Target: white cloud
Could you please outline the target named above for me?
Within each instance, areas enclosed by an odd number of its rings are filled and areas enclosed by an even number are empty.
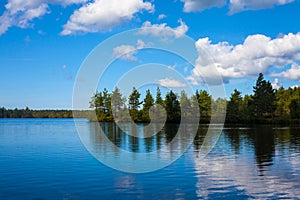
[[[165,14],[161,14],[158,16],[158,20],[161,20],[167,17]]]
[[[272,39],[263,35],[251,35],[246,38],[243,44],[231,45],[227,42],[221,42],[214,44],[207,38],[202,38],[197,41],[196,45],[199,55],[196,61],[195,66],[191,74],[188,78],[193,84],[200,84],[209,80],[216,81],[215,77],[218,71],[221,74],[225,82],[228,82],[230,78],[242,78],[251,75],[256,75],[261,72],[264,73],[268,73],[271,67],[275,67],[280,68],[291,65],[293,66],[291,70],[280,74],[272,74],[275,76],[280,76],[288,79],[295,80],[300,77],[300,71],[298,63],[300,59],[300,33],[294,34],[291,33],[280,38]],[[205,81],[202,79],[204,78],[208,79]]]
[[[275,73],[271,74],[272,76],[277,77],[282,77],[287,79],[300,81],[300,66],[294,63],[294,64],[291,65],[291,68],[285,71],[279,73]]]
[[[7,31],[9,27],[11,27],[13,23],[13,19],[11,18],[7,12],[3,12],[5,13],[1,16],[0,17],[0,35],[1,35]]]
[[[128,45],[122,45],[114,48],[113,51],[113,56],[117,57],[121,59],[130,61],[134,62],[138,60],[137,59],[135,55],[138,51],[148,46],[150,46],[149,44],[145,44],[142,40],[138,40],[136,46]]]
[[[279,79],[277,78],[275,78],[272,84],[272,88],[275,89],[279,89],[282,85],[279,81]]]
[[[131,62],[137,61],[137,59],[134,55],[136,52],[136,48],[134,46],[128,45],[122,45],[120,46],[119,46],[115,48],[114,47],[113,54],[114,56],[119,57],[124,60],[133,61]]]
[[[188,26],[180,19],[177,21],[181,24],[178,27],[172,28],[168,26],[167,25],[166,23],[158,24],[150,24],[152,23],[148,21],[144,22],[144,23],[140,31],[139,30],[139,34],[148,35],[153,35],[153,36],[165,38],[172,37],[178,38],[184,36],[185,34],[188,30]]]
[[[243,11],[248,10],[258,10],[262,9],[271,8],[277,5],[282,5],[290,3],[294,1],[295,0],[230,0],[230,9],[229,13],[232,14]]]
[[[226,5],[227,3],[229,6],[229,14],[232,14],[248,10],[257,10],[271,8],[278,5],[283,5],[294,2],[296,0],[228,0],[230,1],[224,0],[180,0],[185,3],[184,4],[184,12],[197,12],[197,11],[201,12],[201,11],[215,7],[222,7]]]
[[[92,2],[87,4],[86,4],[79,9],[74,12],[68,21],[64,26],[64,30],[60,33],[63,35],[67,35],[74,34],[80,32],[86,33],[87,32],[93,32],[106,31],[120,24],[125,21],[129,21],[133,19],[135,14],[144,10],[150,12],[154,12],[154,6],[149,2],[145,2],[142,0],[126,0],[128,1],[120,0],[96,0]]]
[[[175,70],[175,69],[177,65],[175,64],[171,66],[167,66],[167,69],[170,70]]]
[[[182,83],[179,81],[172,78],[164,78],[166,79],[162,79],[157,81],[158,83],[159,84],[164,87],[173,88],[181,88],[186,87],[186,84]]]
[[[44,3],[41,2],[43,1],[26,1],[10,0],[5,6],[6,9],[0,18],[0,35],[5,33],[11,26],[17,26],[22,28],[26,28],[30,26],[31,26],[30,21],[35,18],[37,18],[44,15],[48,12],[48,5]]]
[[[226,5],[226,0],[182,0],[180,1],[184,2],[184,12],[189,12],[202,11],[206,9],[208,9],[214,7],[224,7],[222,6]]]
[[[82,3],[88,1],[86,0],[69,0],[65,1],[61,0],[30,0],[32,1],[26,0],[8,0],[8,2],[5,6],[6,11],[5,9],[4,13],[0,16],[0,35],[5,33],[10,27],[15,26],[22,28],[26,28],[32,26],[31,22],[33,19],[41,17],[46,14],[50,12],[49,9],[49,4],[59,4],[65,6],[76,3]]]
[[[73,4],[79,4],[88,2],[90,0],[52,0],[47,2],[51,2],[53,4],[59,4],[65,6]]]

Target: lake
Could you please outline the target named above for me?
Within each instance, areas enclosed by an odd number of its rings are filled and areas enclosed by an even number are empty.
[[[111,123],[102,123],[101,127],[109,140],[115,144],[117,148],[108,148],[99,134],[99,127],[97,123],[91,123],[84,119],[77,121],[81,130],[80,138],[73,119],[0,119],[0,199],[220,199],[276,199],[280,198],[291,199],[300,199],[300,127],[246,126],[224,127],[215,146],[203,160],[198,156],[207,129],[206,125],[201,125],[193,143],[189,147],[182,156],[171,164],[159,170],[147,173],[127,173],[110,168],[97,160],[97,154],[111,160],[120,159],[118,148],[139,154],[154,152],[162,148],[173,139],[179,127],[174,124],[170,124],[166,126],[157,134],[149,138],[136,138],[129,135],[123,129],[132,131],[130,124],[123,124],[122,130]],[[171,157],[176,150],[181,151],[185,138],[180,138],[171,152],[165,151],[161,152],[157,158]],[[143,164],[146,169],[153,158],[149,157]],[[137,135],[143,130],[143,124],[138,124]],[[124,162],[118,164],[121,166],[128,161],[123,157]]]

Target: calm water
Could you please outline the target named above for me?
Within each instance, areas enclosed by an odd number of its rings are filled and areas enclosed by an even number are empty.
[[[204,160],[199,159],[199,150],[207,127],[201,127],[194,142],[182,157],[169,166],[158,171],[142,174],[135,174],[120,172],[103,165],[89,153],[81,142],[72,119],[0,119],[0,199],[216,199],[220,198],[225,199],[276,199],[280,198],[291,199],[300,199],[300,127],[277,127],[268,126],[246,127],[228,127],[224,128],[217,144]],[[150,152],[159,149],[172,139],[177,130],[175,125],[166,126],[163,131],[157,135],[147,139],[136,139],[119,130],[112,124],[107,123],[101,125],[107,134],[108,138],[121,148],[130,151],[140,153]],[[80,125],[85,131],[91,148],[103,151],[104,144],[99,137],[97,125],[84,119],[80,121]],[[108,157],[118,156],[114,150],[107,148],[106,152]],[[131,130],[129,124],[124,124],[125,128]],[[166,151],[166,155],[172,154]]]

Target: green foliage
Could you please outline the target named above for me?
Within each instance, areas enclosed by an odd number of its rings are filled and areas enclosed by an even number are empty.
[[[290,104],[289,106],[291,113],[291,118],[294,119],[300,119],[300,100],[299,98],[297,99],[292,99]]]
[[[262,118],[263,117],[273,117],[275,109],[276,109],[275,104],[275,100],[276,96],[275,95],[275,91],[272,87],[271,83],[268,81],[264,80],[263,74],[261,73],[260,73],[257,80],[256,84],[253,88],[254,95],[253,96],[253,102],[255,110],[255,114],[258,119]]]
[[[88,116],[88,111],[82,111],[62,110],[32,110],[27,107],[24,109],[16,109],[18,108],[12,109],[6,109],[3,107],[1,108],[0,109],[0,118],[73,118],[73,112],[77,112],[78,113],[77,116],[84,118]]]
[[[0,118],[73,118],[72,113],[75,112],[77,117],[88,118],[93,121],[129,121],[130,118],[136,122],[150,122],[149,112],[151,107],[151,114],[155,117],[155,121],[161,122],[164,118],[164,113],[166,112],[168,122],[179,122],[181,117],[192,118],[198,115],[197,111],[200,110],[200,122],[209,124],[211,116],[222,119],[222,115],[226,113],[226,123],[299,123],[300,119],[300,88],[298,87],[285,89],[282,87],[277,90],[273,89],[269,81],[264,80],[263,74],[259,74],[256,84],[253,88],[254,94],[250,95],[241,96],[241,92],[234,90],[229,100],[219,98],[214,101],[208,92],[204,90],[197,91],[189,98],[185,91],[181,91],[180,98],[172,91],[168,92],[163,100],[159,86],[157,89],[155,101],[149,89],[147,90],[144,100],[140,101],[141,94],[134,87],[126,104],[126,97],[121,94],[120,90],[116,88],[110,94],[106,88],[101,92],[97,92],[91,97],[90,106],[96,113],[96,118],[92,111],[51,110],[32,110],[27,107],[24,109],[10,109],[0,108]],[[127,106],[129,110],[130,116],[128,114]]]
[[[121,120],[122,118],[123,111],[125,107],[126,98],[123,98],[121,92],[120,94],[120,90],[116,87],[112,93],[111,96],[111,105],[113,116],[117,121]]]
[[[170,122],[179,122],[180,120],[180,104],[178,100],[177,95],[172,91],[171,91],[167,93],[165,99],[165,107],[167,114],[167,121]]]
[[[276,106],[275,114],[276,116],[287,117],[290,115],[290,111],[289,104],[291,103],[290,96],[291,94],[290,89],[286,90],[282,87],[280,87],[276,92],[276,100],[275,104]]]
[[[139,99],[141,94],[139,93],[135,87],[134,86],[131,95],[130,93],[129,100],[129,109],[132,120],[137,121],[141,121],[139,117],[139,110],[138,110],[140,106],[143,102],[142,103]]]
[[[96,113],[97,119],[99,121],[112,121],[113,119],[112,112],[111,99],[111,95],[106,88],[102,91],[104,92],[99,92],[97,91],[93,96],[91,101],[90,102],[90,108],[94,108]]]
[[[165,120],[164,115],[162,114],[164,114],[163,110],[164,112],[164,101],[161,96],[161,92],[159,87],[157,87],[155,103],[153,110],[154,121],[160,122],[164,120]]]
[[[191,103],[185,91],[183,90],[181,91],[180,102],[180,106],[182,109],[182,113],[180,113],[184,116],[182,117],[190,117],[190,114],[192,110],[191,109]]]
[[[196,96],[197,98],[200,111],[200,121],[208,122],[210,120],[211,114],[212,102],[212,98],[206,90],[201,90],[199,93],[197,89],[196,94]]]
[[[149,108],[153,106],[153,115],[158,119],[162,119],[162,110],[158,109],[159,105],[163,106],[167,114],[167,122],[179,122],[181,117],[194,117],[197,106],[200,111],[200,122],[208,124],[213,113],[216,119],[226,113],[226,123],[273,123],[296,122],[300,120],[300,88],[291,88],[285,89],[282,87],[277,90],[274,90],[270,82],[264,79],[263,74],[259,74],[257,81],[253,89],[254,94],[242,96],[238,90],[234,90],[229,100],[219,98],[215,100],[213,100],[210,94],[204,90],[197,91],[189,98],[185,91],[181,91],[180,98],[172,91],[168,92],[163,100],[159,87],[157,91],[154,105],[154,100],[149,90],[146,91],[146,96],[143,102],[139,102],[140,94],[134,87],[129,99],[128,105],[132,119],[137,122],[149,122]],[[104,92],[95,94],[92,98],[91,106],[100,107],[104,102],[98,99],[104,98]],[[125,98],[118,92],[115,91],[119,100]],[[124,99],[122,108],[127,108]],[[142,110],[139,106],[143,103]],[[0,115],[2,115],[0,109]]]
[[[292,119],[296,119],[300,117],[300,113],[299,109],[300,111],[300,106],[299,101],[298,101],[294,99],[293,99],[290,104],[289,107],[292,112],[291,113],[291,117]]]
[[[242,108],[241,113],[242,111],[242,122],[245,123],[250,123],[254,121],[255,120],[254,111],[255,113],[255,108],[253,103],[253,99],[251,95],[245,95],[243,99]]]
[[[241,96],[241,92],[235,89],[234,92],[235,93],[232,93],[229,101],[227,105],[226,121],[236,123],[243,121],[242,109],[243,107],[243,100]]]
[[[157,87],[157,90],[155,103],[160,105],[163,106],[164,104],[164,102],[161,96],[161,92],[159,87]]]
[[[276,110],[275,114],[277,118],[285,119],[289,118],[294,119],[300,119],[299,113],[300,111],[299,107],[300,95],[300,88],[298,87],[285,89],[281,87],[276,92]]]
[[[150,121],[150,117],[149,115],[150,109],[154,104],[154,99],[150,92],[150,90],[148,90],[147,89],[145,98],[143,102],[144,102],[142,112],[141,110],[142,121],[150,122],[148,121]]]

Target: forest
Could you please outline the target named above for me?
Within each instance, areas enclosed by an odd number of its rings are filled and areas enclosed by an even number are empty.
[[[150,116],[159,122],[166,118],[167,122],[180,122],[182,113],[186,118],[192,118],[198,114],[194,112],[199,110],[200,118],[200,123],[209,123],[213,114],[220,113],[226,113],[226,118],[224,122],[234,124],[253,124],[258,123],[273,124],[283,124],[300,123],[300,87],[286,88],[281,87],[273,90],[271,82],[265,80],[261,72],[257,79],[255,86],[253,86],[253,94],[243,94],[239,91],[235,89],[228,99],[213,99],[211,95],[205,90],[196,90],[195,94],[189,97],[184,90],[179,94],[174,93],[171,89],[163,98],[159,86],[154,97],[148,89],[146,92],[145,98],[141,99],[141,93],[134,87],[128,98],[122,95],[119,89],[115,88],[111,93],[106,89],[100,92],[97,91],[92,97],[90,103],[90,107],[95,111],[96,115],[93,115],[94,112],[90,110],[82,111],[76,111],[76,117],[87,118],[91,121],[111,122],[112,121],[128,121],[131,119],[136,122],[145,123],[150,122]],[[0,118],[73,118],[73,110],[32,110],[27,107],[24,109],[5,109],[3,106],[0,110]],[[185,112],[180,111],[182,107]]]
[[[27,107],[24,109],[16,109],[18,108],[12,109],[6,109],[3,107],[1,108],[0,109],[0,118],[73,118],[73,112],[75,111],[70,110],[32,110]],[[76,111],[77,112],[76,116],[79,116],[83,118],[88,118],[89,114],[90,116],[90,111]]]
[[[96,92],[92,97],[90,103],[90,107],[95,110],[96,116],[90,118],[91,121],[98,121],[107,122],[115,120],[120,121],[128,121],[128,111],[129,109],[130,118],[136,122],[149,122],[150,118],[149,113],[157,119],[163,119],[163,114],[161,108],[165,109],[167,122],[180,122],[182,114],[186,117],[193,117],[195,110],[199,110],[200,118],[200,123],[209,123],[213,113],[226,113],[226,123],[243,124],[255,123],[270,124],[272,123],[279,124],[300,123],[300,88],[297,87],[285,89],[282,87],[273,90],[271,82],[266,80],[261,72],[258,76],[255,86],[253,86],[253,95],[246,94],[242,96],[241,92],[235,89],[228,99],[213,99],[211,95],[205,90],[198,90],[190,98],[183,90],[179,95],[170,90],[163,99],[159,86],[154,97],[148,89],[144,99],[140,99],[141,93],[134,87],[128,99],[121,94],[120,90],[116,87],[111,93],[106,89],[100,92]],[[184,107],[187,112],[181,114],[181,107]],[[199,109],[194,109],[197,105]]]

